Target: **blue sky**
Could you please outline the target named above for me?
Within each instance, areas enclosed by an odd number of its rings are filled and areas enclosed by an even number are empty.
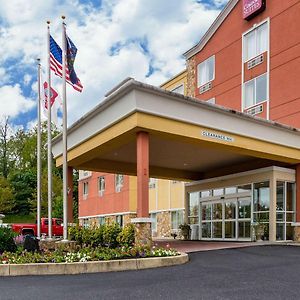
[[[138,80],[155,85],[159,85],[185,68],[185,62],[181,54],[197,43],[223,7],[229,1],[225,0],[150,0],[49,0],[45,1],[35,0],[0,0],[0,98],[0,117],[9,116],[15,127],[30,128],[36,124],[36,103],[37,93],[36,58],[40,58],[45,72],[46,68],[46,21],[51,20],[51,33],[57,43],[61,45],[61,15],[66,15],[67,32],[79,50],[75,63],[75,70],[83,85],[84,89],[82,93],[78,93],[68,86],[67,90],[68,112],[68,124],[72,123],[103,100],[104,94],[126,77],[131,76]],[[61,80],[53,74],[52,82],[59,94],[61,90]],[[42,77],[46,79],[46,72]]]

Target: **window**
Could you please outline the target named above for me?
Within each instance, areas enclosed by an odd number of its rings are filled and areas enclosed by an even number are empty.
[[[116,218],[116,223],[121,227],[123,227],[123,215],[117,215]]]
[[[265,23],[261,25],[255,29],[251,31],[244,36],[244,62],[245,62],[267,51],[268,49],[269,40],[268,35],[268,24],[266,21]]]
[[[101,216],[103,217],[99,217],[98,220],[99,225],[104,225],[105,223],[105,217]]]
[[[293,240],[293,229],[292,224],[295,220],[295,183],[277,181],[276,204],[276,240]]]
[[[198,224],[199,218],[199,192],[189,193],[189,208],[188,212],[189,224]]]
[[[101,197],[104,193],[105,189],[105,178],[104,176],[100,176],[99,178],[98,176],[98,192]]]
[[[149,178],[149,188],[152,189],[150,188],[155,188],[156,186],[156,179],[154,178]]]
[[[171,229],[173,230],[177,230],[179,227],[179,225],[184,223],[183,218],[183,210],[179,210],[177,211],[172,211],[171,214]]]
[[[260,224],[264,224],[264,238],[268,239],[269,237],[269,220],[270,198],[270,191],[269,182],[259,182],[261,183],[256,183],[254,184],[253,195],[253,221],[256,223]]]
[[[244,84],[244,108],[248,108],[249,107],[257,104],[266,100],[267,100],[267,77],[266,73],[249,81],[245,83]]]
[[[204,61],[198,65],[198,71],[197,69],[198,75],[198,87],[202,86],[207,83],[213,80],[214,80],[215,74],[215,56],[211,56],[211,57]]]
[[[83,185],[83,196],[85,200],[88,194],[88,182],[84,182]]]
[[[88,218],[84,218],[83,221],[83,226],[84,228],[88,228],[90,224],[89,223],[89,219]]]
[[[157,214],[155,213],[150,213],[151,223],[151,228],[153,232],[156,232],[157,230]]]
[[[175,92],[180,94],[184,94],[184,84],[182,84],[178,86],[171,90],[173,92]]]
[[[120,192],[123,186],[124,180],[124,176],[119,174],[116,174],[115,177],[115,188],[116,192]]]

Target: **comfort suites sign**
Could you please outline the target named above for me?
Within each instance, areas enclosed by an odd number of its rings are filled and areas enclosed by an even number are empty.
[[[243,18],[247,20],[249,20],[264,10],[266,6],[266,0],[243,0]]]

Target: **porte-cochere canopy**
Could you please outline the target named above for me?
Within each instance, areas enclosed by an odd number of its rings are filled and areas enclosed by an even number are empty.
[[[242,113],[168,91],[130,79],[126,81],[109,94],[99,105],[80,119],[68,129],[68,165],[77,169],[135,175],[137,171],[137,148],[136,137],[138,132],[147,132],[149,137],[149,177],[185,180],[199,180],[273,165],[288,166],[300,164],[300,132],[293,128],[247,115]],[[53,141],[53,152],[57,166],[62,165],[62,136],[58,135]]]

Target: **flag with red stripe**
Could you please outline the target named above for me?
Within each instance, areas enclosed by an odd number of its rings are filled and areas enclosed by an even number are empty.
[[[50,67],[54,72],[56,76],[62,77],[62,50],[52,37],[50,34]],[[66,82],[67,82],[77,91],[82,92],[83,87],[79,79],[76,75],[74,69],[74,68],[71,69],[72,74],[72,78],[70,78],[70,73],[68,65],[71,65],[67,60],[66,67]],[[74,63],[75,56],[73,57],[73,61]],[[69,40],[68,42],[67,40],[67,46],[68,44]],[[73,63],[72,66],[73,67]]]

